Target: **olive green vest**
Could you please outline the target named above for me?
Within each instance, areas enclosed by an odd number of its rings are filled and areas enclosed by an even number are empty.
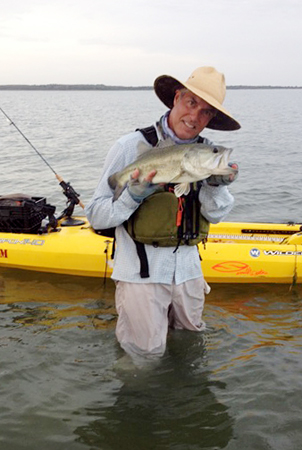
[[[141,205],[128,220],[125,224],[125,228],[133,239],[138,242],[155,246],[164,247],[183,245],[188,245],[192,246],[206,240],[209,228],[209,223],[200,213],[200,204],[198,200],[198,191],[195,185],[195,189],[192,188],[188,196],[178,199],[173,192],[159,192],[147,197]]]

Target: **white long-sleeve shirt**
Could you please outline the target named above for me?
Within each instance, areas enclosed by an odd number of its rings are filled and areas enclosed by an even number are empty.
[[[116,280],[139,283],[157,283],[172,284],[173,280],[177,284],[200,277],[202,273],[198,250],[196,246],[180,245],[176,252],[174,247],[154,247],[150,245],[145,245],[149,268],[150,278],[140,278],[140,263],[137,253],[136,246],[122,224],[129,218],[140,205],[130,195],[126,188],[117,200],[113,202],[113,192],[108,184],[108,177],[114,173],[119,171],[137,159],[139,145],[142,141],[146,146],[146,141],[141,133],[137,131],[121,137],[112,147],[106,158],[101,178],[93,197],[85,209],[89,221],[94,229],[104,229],[116,226],[116,248],[112,278]],[[199,194],[199,198],[201,205],[201,213],[210,223],[216,223],[222,220],[232,209],[234,199],[226,186],[209,186],[205,180]],[[165,145],[165,139],[157,126],[156,129],[161,145]],[[205,139],[204,143],[210,143]]]

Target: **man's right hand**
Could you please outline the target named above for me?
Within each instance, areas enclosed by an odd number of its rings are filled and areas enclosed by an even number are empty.
[[[135,169],[132,174],[128,183],[128,190],[130,195],[136,202],[140,203],[146,198],[151,195],[159,189],[159,184],[153,184],[152,181],[157,172],[156,170],[151,171],[141,183],[138,179],[139,177],[139,170]]]

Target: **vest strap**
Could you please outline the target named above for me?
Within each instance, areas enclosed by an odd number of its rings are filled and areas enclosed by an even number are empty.
[[[137,253],[140,261],[140,274],[141,278],[148,278],[150,277],[149,272],[149,266],[146,252],[144,243],[138,242],[134,240],[134,242],[136,246]]]
[[[144,137],[147,141],[149,143],[154,147],[157,145],[158,141],[158,139],[155,127],[153,125],[148,127],[140,129],[141,128],[136,129],[136,131],[140,131],[143,135]]]

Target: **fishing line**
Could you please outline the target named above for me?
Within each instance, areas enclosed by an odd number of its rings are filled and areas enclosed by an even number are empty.
[[[71,183],[66,183],[60,175],[58,175],[48,162],[32,143],[24,134],[19,128],[11,119],[1,107],[0,106],[0,110],[4,115],[8,121],[11,126],[12,124],[15,128],[38,155],[50,169],[54,174],[59,182],[59,183],[63,189],[63,192],[69,200],[71,200],[75,202],[75,204],[79,204],[84,210],[84,205],[79,199],[79,194],[76,193],[70,184]]]
[[[2,112],[7,119],[10,125],[13,125],[21,135],[28,143],[39,156],[51,170],[55,175],[57,178],[57,174],[55,171],[50,165],[47,161],[43,156],[32,143],[24,134],[19,128],[10,118],[0,106],[1,113]]]

